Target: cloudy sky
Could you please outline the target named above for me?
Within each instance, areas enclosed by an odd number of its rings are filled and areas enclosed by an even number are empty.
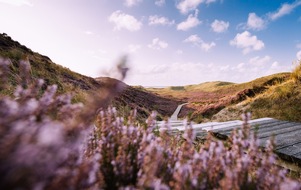
[[[195,84],[207,81],[217,81],[244,82],[269,74],[291,70],[293,61],[301,59],[301,0],[157,0],[0,0],[0,32],[6,34],[35,51],[48,56],[56,63],[62,65],[82,74],[94,77],[110,74],[110,68],[124,55],[128,55],[128,60],[131,70],[125,81],[130,85],[161,86]]]

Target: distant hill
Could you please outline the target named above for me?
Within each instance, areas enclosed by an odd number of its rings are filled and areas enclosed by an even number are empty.
[[[173,93],[175,97],[179,98],[178,96],[183,92],[187,93],[196,91],[209,92],[215,91],[224,87],[225,86],[234,85],[235,83],[219,81],[215,81],[211,82],[207,82],[198,84],[182,86],[173,86],[162,88],[146,88],[146,90],[162,95],[169,95],[173,96]]]
[[[212,91],[216,90],[222,87],[235,84],[235,83],[219,81],[216,81],[212,82],[207,82],[196,85],[191,85],[185,86],[185,89],[189,91],[196,90],[200,90],[209,92]]]
[[[113,99],[111,103],[122,111],[119,113],[126,113],[135,108],[137,109],[139,118],[144,119],[149,116],[152,110],[157,110],[161,119],[166,116],[170,116],[176,108],[181,102],[170,98],[163,98],[150,92],[143,91],[139,89],[129,86],[122,82],[112,78],[102,77],[96,79],[74,72],[67,68],[52,62],[50,58],[35,52],[18,42],[13,40],[6,34],[0,34],[0,57],[10,59],[12,63],[10,67],[10,71],[11,75],[9,79],[9,84],[7,88],[0,91],[0,98],[2,94],[12,94],[17,84],[20,84],[19,60],[26,59],[30,62],[31,68],[31,78],[42,78],[45,82],[45,90],[48,85],[57,84],[59,93],[71,92],[75,95],[73,99],[74,102],[85,102],[88,94],[93,91],[99,91],[111,88],[115,88],[117,85],[122,86]]]

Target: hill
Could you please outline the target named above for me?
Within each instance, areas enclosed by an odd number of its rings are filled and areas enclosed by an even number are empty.
[[[113,92],[107,100],[107,102],[112,104],[125,115],[129,113],[131,109],[136,108],[138,112],[138,118],[145,119],[154,110],[158,111],[158,119],[162,119],[167,116],[170,116],[179,104],[188,102],[189,104],[183,107],[180,113],[180,117],[188,117],[196,122],[210,121],[223,121],[237,119],[243,111],[251,111],[254,118],[263,117],[271,117],[279,119],[294,121],[300,121],[301,108],[300,63],[292,73],[280,73],[263,77],[257,79],[246,83],[238,84],[222,81],[208,82],[195,85],[181,86],[174,86],[162,89],[156,88],[152,88],[132,87],[122,82],[115,79],[105,77],[93,78],[82,75],[60,65],[53,63],[50,58],[35,52],[18,42],[13,40],[7,34],[0,34],[0,57],[7,58],[11,61],[10,69],[10,75],[8,83],[4,89],[0,89],[0,94],[12,95],[15,89],[16,85],[24,83],[18,60],[27,59],[31,67],[30,74],[30,78],[35,79],[41,78],[45,80],[44,89],[48,86],[54,84],[58,85],[58,93],[71,92],[74,96],[72,102],[87,102],[91,93],[102,95],[108,91]]]
[[[200,122],[211,120],[216,121],[224,121],[238,119],[243,111],[252,111],[254,118],[263,117],[271,117],[288,120],[300,121],[300,118],[293,116],[291,112],[297,113],[301,113],[300,109],[291,109],[290,103],[291,104],[300,106],[299,95],[300,88],[291,78],[291,73],[279,73],[273,75],[262,77],[246,83],[237,84],[219,81],[202,83],[197,85],[170,87],[162,89],[150,88],[149,91],[165,97],[177,99],[179,101],[188,102],[189,104],[185,106],[193,109],[196,111],[181,111],[180,116],[188,115],[193,121]]]
[[[50,58],[35,52],[25,46],[14,40],[6,34],[0,34],[0,58],[10,59],[10,75],[8,83],[4,89],[0,89],[0,96],[2,94],[11,95],[14,91],[17,84],[22,84],[22,74],[20,70],[19,60],[25,59],[29,62],[31,67],[30,74],[30,79],[36,79],[40,78],[45,80],[44,89],[46,89],[48,85],[56,84],[58,87],[58,92],[61,93],[70,92],[74,95],[73,102],[86,102],[89,97],[89,94],[93,92],[101,93],[105,94],[106,91],[114,89],[114,97],[110,97],[108,100],[121,111],[120,113],[127,114],[131,109],[136,108],[138,113],[138,118],[144,119],[150,114],[152,110],[158,110],[158,117],[162,119],[163,117],[171,115],[181,101],[167,98],[163,98],[150,92],[142,91],[136,88],[129,86],[122,82],[112,78],[102,77],[96,79],[82,75],[60,65],[53,63]]]

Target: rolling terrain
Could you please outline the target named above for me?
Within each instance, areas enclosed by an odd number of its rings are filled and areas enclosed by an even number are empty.
[[[50,58],[35,52],[18,42],[13,40],[7,34],[0,34],[0,58],[10,59],[10,75],[8,83],[5,88],[0,89],[0,95],[12,95],[17,85],[22,84],[22,74],[20,70],[19,60],[27,60],[31,65],[30,76],[31,80],[40,78],[44,79],[44,90],[49,85],[56,84],[58,87],[58,93],[70,92],[74,95],[73,102],[88,102],[90,94],[105,94],[109,91],[112,92],[107,102],[117,108],[124,115],[128,115],[133,108],[137,108],[138,118],[143,120],[149,116],[152,110],[157,110],[159,120],[170,117],[179,104],[189,103],[182,108],[179,117],[186,117],[198,123],[208,121],[226,121],[235,119],[239,119],[240,115],[245,111],[249,111],[253,113],[253,118],[268,117],[272,117],[278,119],[293,121],[301,121],[301,86],[300,88],[301,75],[300,62],[292,73],[280,73],[259,78],[249,82],[238,84],[222,81],[208,82],[195,85],[181,86],[175,86],[164,88],[154,88],[132,87],[118,80],[106,77],[93,78],[76,73],[67,68],[52,62]]]
[[[203,84],[184,86],[178,86],[163,88],[148,88],[149,91],[165,97],[171,98],[190,103],[184,107],[193,109],[196,111],[188,111],[184,109],[180,114],[182,117],[187,115],[196,122],[213,121],[227,121],[240,118],[240,116],[243,112],[248,111],[252,113],[254,118],[267,117],[272,117],[278,119],[293,121],[301,121],[301,102],[300,71],[300,65],[297,65],[296,69],[291,73],[280,73],[268,76],[262,77],[246,83],[237,84],[219,81],[202,83]]]
[[[161,97],[150,92],[140,90],[132,87],[118,80],[106,77],[100,77],[96,79],[82,75],[60,65],[53,63],[50,58],[35,52],[18,42],[13,40],[6,34],[0,34],[0,58],[9,59],[11,63],[10,66],[10,74],[8,84],[4,89],[0,89],[0,94],[11,95],[14,91],[17,84],[22,84],[22,74],[20,70],[19,60],[27,60],[30,64],[31,68],[30,73],[30,79],[36,79],[40,78],[44,80],[44,89],[46,89],[48,85],[56,84],[58,87],[58,93],[64,93],[69,92],[74,95],[73,102],[86,102],[91,94],[91,93],[106,94],[107,91],[114,91],[108,99],[122,114],[129,114],[130,110],[136,108],[137,110],[138,118],[143,119],[147,118],[150,114],[152,110],[156,110],[158,113],[158,119],[162,119],[167,116],[170,116],[176,108],[178,104],[183,103],[180,101],[168,98]]]

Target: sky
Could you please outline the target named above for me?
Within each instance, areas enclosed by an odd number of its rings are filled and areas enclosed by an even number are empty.
[[[119,78],[114,73],[114,67],[122,57],[126,55],[128,59],[127,63],[130,69],[125,80],[126,84],[148,86],[172,86],[194,84],[210,81],[226,81],[238,83],[246,82],[256,78],[280,72],[292,71],[293,63],[301,59],[301,0],[0,0],[0,32],[5,33],[34,51],[47,56],[54,62],[82,74],[93,77],[106,76]]]

